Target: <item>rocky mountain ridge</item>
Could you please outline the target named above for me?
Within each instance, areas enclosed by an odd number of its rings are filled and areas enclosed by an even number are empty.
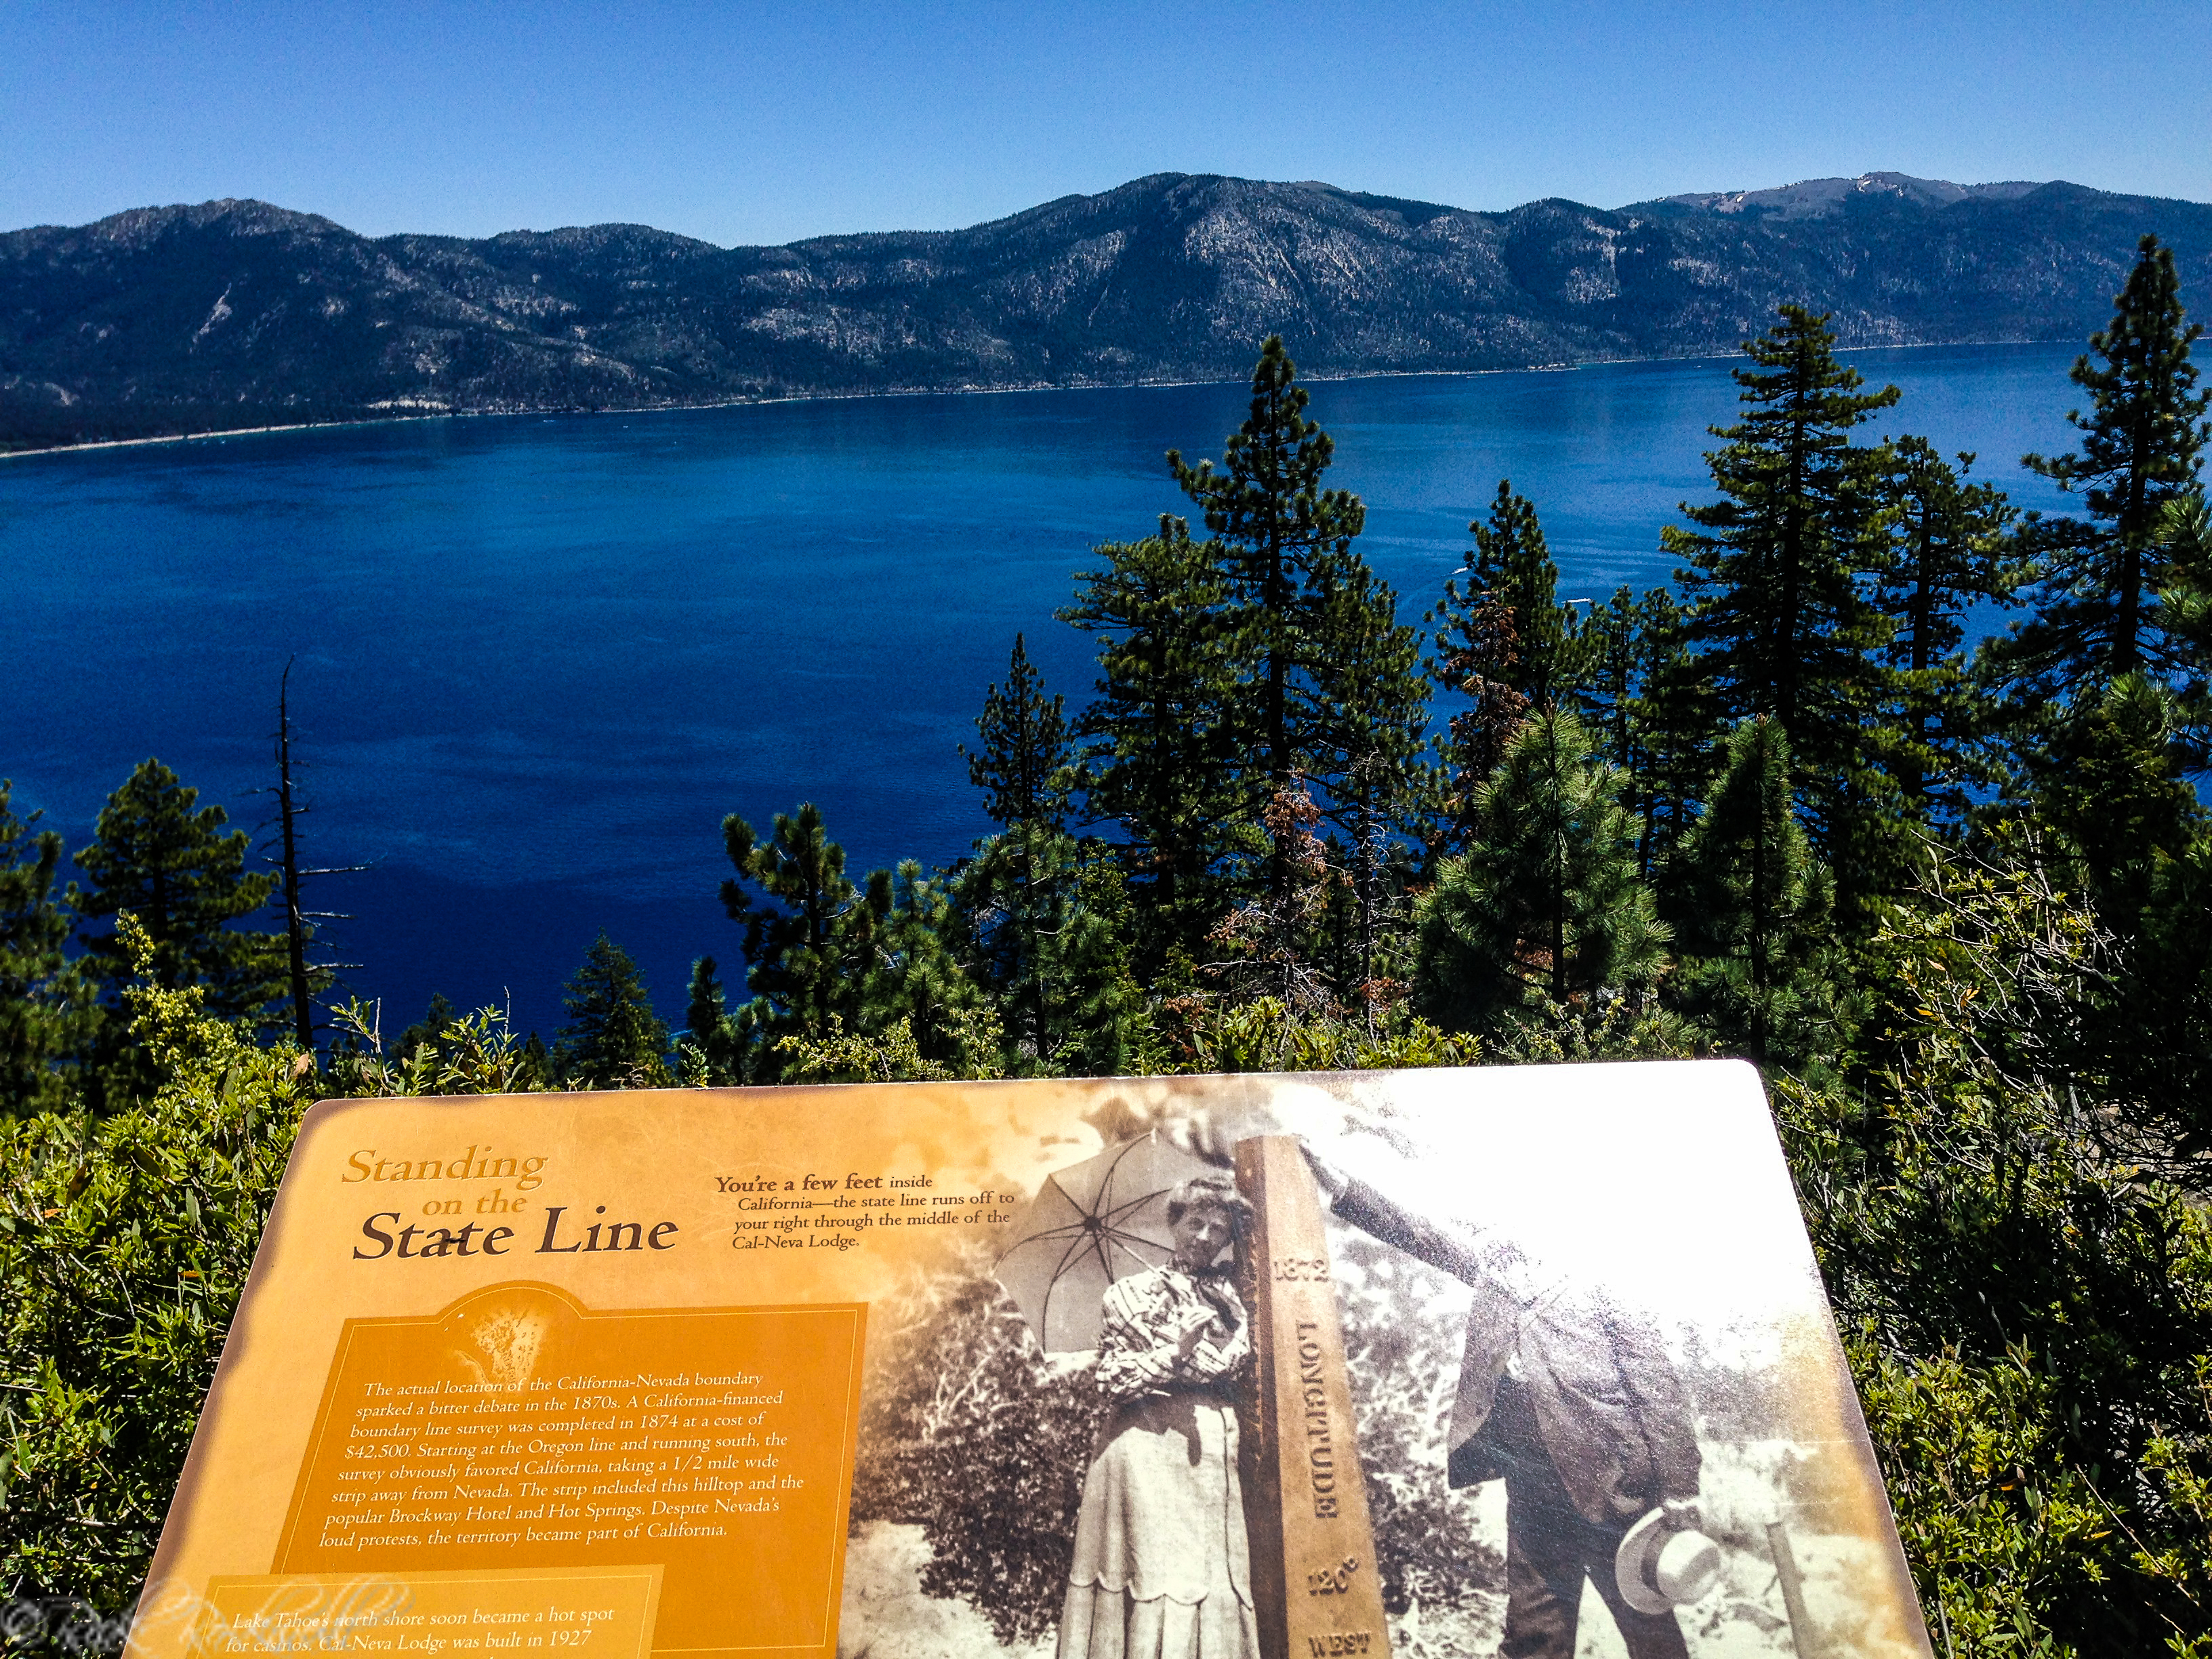
[[[1830,312],[1844,345],[2081,337],[2104,321],[2141,234],[2153,230],[2175,246],[2193,308],[2212,299],[2212,207],[2051,183],[1966,185],[1875,173],[1762,191],[1685,195],[1610,210],[1549,199],[1497,214],[1303,184],[1164,173],[961,230],[817,237],[781,247],[723,247],[641,226],[605,225],[471,240],[410,234],[367,239],[322,217],[245,200],[131,210],[87,226],[0,234],[0,447],[20,447],[323,420],[455,412],[671,407],[773,397],[1237,378],[1248,370],[1260,337],[1279,331],[1305,372],[1320,375],[1477,370],[1729,352],[1787,300]]]

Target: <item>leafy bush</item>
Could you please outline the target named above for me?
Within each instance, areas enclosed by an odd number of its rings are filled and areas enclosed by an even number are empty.
[[[243,1028],[207,1017],[202,991],[149,988],[128,989],[131,1042],[147,1054],[161,1082],[149,1098],[104,1118],[76,1110],[0,1123],[0,1581],[14,1596],[73,1599],[110,1616],[132,1603],[153,1550],[313,1078],[308,1058],[289,1046],[257,1047]],[[143,977],[150,969],[151,946],[128,916],[119,932]]]
[[[1875,1062],[1850,1094],[1778,1076],[1772,1083],[1810,1225],[1924,1602],[1959,1654],[2212,1653],[2212,1516],[2205,1480],[2212,1473],[2212,1226],[2189,1192],[2160,1174],[2161,1143],[2134,1103],[2079,1063],[2113,977],[2114,945],[2087,914],[2030,870],[1935,866],[1920,903],[1893,911],[1876,938],[1878,1006],[1869,1027]]]

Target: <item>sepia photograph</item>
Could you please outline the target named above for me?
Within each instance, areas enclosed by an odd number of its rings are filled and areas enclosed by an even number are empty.
[[[1750,1074],[1701,1075],[1705,1098],[1644,1067],[1554,1072],[1526,1114],[1490,1079],[1452,1073],[1395,1091],[1359,1078],[1280,1079],[1234,1105],[1195,1109],[1106,1090],[1090,1117],[1106,1146],[1042,1179],[1007,1245],[932,1270],[890,1306],[871,1363],[840,1651],[907,1656],[996,1649],[1064,1659],[1255,1659],[1338,1635],[1297,1621],[1370,1589],[1382,1615],[1364,1651],[1443,1656],[1920,1655],[1929,1651],[1786,1176]],[[1322,1290],[1336,1322],[1280,1318],[1251,1292],[1257,1284]],[[1305,1389],[1293,1413],[1260,1405],[1257,1374],[1268,1350]],[[1348,1381],[1350,1415],[1332,1422],[1321,1382],[1333,1373]],[[1287,1444],[1297,1484],[1253,1475]],[[1278,1147],[1270,1194],[1252,1152]],[[1255,1201],[1281,1212],[1263,1239]]]

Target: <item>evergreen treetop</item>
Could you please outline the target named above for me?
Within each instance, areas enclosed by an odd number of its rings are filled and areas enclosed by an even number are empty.
[[[1515,687],[1519,678],[1520,645],[1511,607],[1477,582],[1462,592],[1455,577],[1446,579],[1442,601],[1424,620],[1435,626],[1436,654],[1425,664],[1439,691],[1463,699],[1466,705],[1451,714],[1436,744],[1443,771],[1440,819],[1432,836],[1435,851],[1462,851],[1480,829],[1479,794],[1528,714],[1528,699]]]
[[[1226,443],[1220,468],[1206,459],[1192,467],[1173,449],[1167,459],[1178,484],[1199,508],[1253,639],[1249,648],[1259,666],[1244,723],[1267,781],[1253,808],[1285,785],[1308,758],[1294,708],[1297,676],[1308,659],[1308,605],[1327,562],[1345,554],[1364,525],[1364,508],[1356,495],[1323,487],[1322,480],[1334,457],[1334,441],[1304,414],[1310,400],[1279,336],[1269,336],[1254,373],[1249,416]]]
[[[1071,780],[1066,764],[1069,737],[1063,696],[1046,695],[1042,677],[1030,662],[1023,634],[1016,634],[1004,690],[995,683],[987,690],[984,708],[975,721],[981,747],[973,752],[963,746],[971,783],[986,793],[985,812],[1000,825],[1039,822],[1056,830],[1065,827]]]
[[[1777,1056],[1798,1065],[1841,1044],[1830,1018],[1832,991],[1826,977],[1833,890],[1794,811],[1791,757],[1785,731],[1773,716],[1754,716],[1738,723],[1727,739],[1725,763],[1700,817],[1685,836],[1679,857],[1684,896],[1677,935],[1686,958],[1684,1004],[1728,1042],[1741,1045],[1756,1059]]]
[[[631,1088],[665,1086],[669,1082],[665,1059],[669,1045],[668,1029],[656,1016],[635,961],[601,931],[564,990],[563,1004],[568,1018],[554,1048],[555,1061],[565,1076],[587,1087]]]
[[[1637,602],[1638,622],[1633,655],[1636,678],[1626,723],[1638,763],[1632,777],[1633,804],[1639,817],[1638,868],[1648,876],[1667,866],[1716,765],[1714,695],[1709,663],[1684,643],[1688,614],[1668,588],[1652,588]]]
[[[1894,439],[1879,455],[1876,486],[1881,505],[1872,526],[1873,600],[1891,624],[1882,657],[1890,669],[1892,772],[1908,803],[1923,812],[1937,807],[1955,823],[1966,811],[1969,787],[1992,781],[1993,769],[1976,751],[1996,721],[1962,653],[1966,615],[1976,607],[2007,603],[2015,579],[2008,532],[2016,514],[2000,489],[1971,479],[1973,454],[1960,453],[1954,469],[1923,437]]]
[[[1129,971],[1133,920],[1121,867],[1100,842],[1083,842],[1038,823],[1017,823],[981,844],[976,857],[960,872],[953,902],[960,918],[958,949],[969,973],[1001,1011],[1013,1070],[1048,1075],[1071,1068],[1092,1075],[1127,1070],[1130,1028],[1139,997]]]
[[[724,848],[738,875],[721,883],[720,895],[726,915],[743,927],[748,986],[757,1001],[754,1019],[765,1040],[796,1030],[815,1036],[826,1032],[832,1014],[843,1018],[855,1011],[868,963],[872,915],[846,874],[843,847],[828,838],[820,811],[813,803],[803,803],[793,815],[776,814],[769,839],[763,843],[747,821],[732,813],[723,821]],[[760,889],[765,902],[756,903],[746,890],[748,882]]]
[[[685,1026],[677,1041],[679,1080],[690,1086],[711,1086],[745,1082],[742,1041],[727,1009],[726,991],[719,977],[716,961],[710,954],[696,959],[687,989]]]
[[[1395,592],[1356,556],[1337,562],[1322,575],[1313,611],[1310,766],[1301,781],[1320,787],[1319,807],[1350,842],[1389,842],[1415,833],[1418,816],[1428,805],[1431,781],[1421,758],[1428,741],[1429,685],[1422,672],[1419,630],[1397,620]]]
[[[2069,693],[2144,667],[2160,671],[2172,666],[2170,647],[2153,622],[2150,602],[2163,582],[2162,515],[2167,503],[2196,489],[2202,456],[2212,428],[2205,419],[2212,392],[2199,392],[2191,348],[2203,329],[2185,319],[2172,251],[2146,234],[2110,325],[2091,337],[2092,353],[2077,358],[2070,377],[2090,394],[2090,411],[2070,410],[2068,420],[2081,434],[2078,451],[2060,456],[2026,455],[2021,465],[2067,490],[2081,492],[2091,520],[2033,519],[2023,529],[2033,565],[2036,614],[1996,646],[1994,659],[2003,671],[2043,693]]]
[[[1468,525],[1476,545],[1468,564],[1475,585],[1510,611],[1517,650],[1516,690],[1532,706],[1541,709],[1571,691],[1576,676],[1577,616],[1572,607],[1559,602],[1558,576],[1534,502],[1513,492],[1509,479],[1500,479],[1486,523],[1480,519]]]
[[[859,955],[866,963],[850,1016],[855,1033],[873,1037],[902,1025],[923,1060],[951,1064],[951,1074],[966,1077],[997,1074],[1001,1057],[1003,1025],[995,1013],[982,1011],[981,992],[966,973],[954,947],[957,927],[951,889],[943,879],[924,874],[917,860],[905,860],[894,869],[872,871],[865,887],[862,911],[854,918]]]
[[[283,936],[232,927],[266,906],[278,883],[275,875],[246,872],[249,836],[243,830],[222,832],[228,817],[220,805],[197,806],[198,793],[157,760],[149,758],[110,798],[96,822],[94,842],[73,856],[89,884],[70,887],[69,902],[83,919],[111,917],[127,910],[137,916],[152,947],[149,959],[156,983],[166,988],[205,988],[207,1010],[218,1017],[260,1018],[288,988]],[[134,974],[133,962],[117,934],[85,934],[92,971],[118,990]]]

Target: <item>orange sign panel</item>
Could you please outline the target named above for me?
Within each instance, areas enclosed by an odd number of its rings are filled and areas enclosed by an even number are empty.
[[[434,1568],[608,1565],[650,1559],[665,1571],[654,1646],[663,1652],[820,1651],[834,1642],[838,1559],[854,1448],[864,1310],[850,1305],[591,1311],[550,1286],[516,1282],[477,1291],[435,1316],[346,1322],[276,1555],[278,1573],[403,1572]],[[732,1643],[725,1614],[732,1602],[748,1608],[746,1639]]]

